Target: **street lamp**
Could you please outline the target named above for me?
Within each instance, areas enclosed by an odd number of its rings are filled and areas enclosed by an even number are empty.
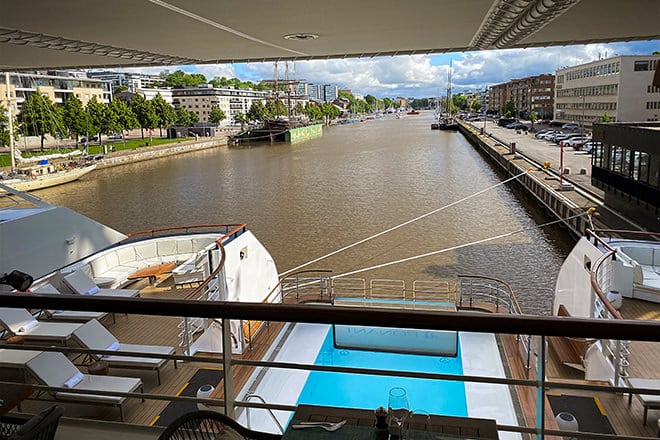
[[[581,134],[584,134],[584,128],[585,110],[585,95],[581,95],[582,101],[582,107],[581,126],[581,131],[580,129]]]

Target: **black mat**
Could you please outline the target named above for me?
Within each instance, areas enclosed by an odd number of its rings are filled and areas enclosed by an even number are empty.
[[[222,379],[224,375],[222,370],[216,369],[200,369],[193,375],[189,381],[181,390],[177,395],[180,396],[195,397],[199,388],[205,384],[210,384],[215,387]],[[198,410],[196,403],[188,402],[170,402],[166,408],[161,413],[151,424],[153,426],[167,426],[181,415],[189,412],[193,412]]]
[[[562,395],[554,395],[548,394],[547,397],[553,412],[555,416],[561,412],[567,412],[573,415],[578,422],[579,432],[589,432],[607,434],[615,434],[615,433],[597,397]]]

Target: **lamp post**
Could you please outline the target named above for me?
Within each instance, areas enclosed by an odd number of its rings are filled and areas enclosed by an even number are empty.
[[[584,127],[585,109],[585,95],[583,95],[581,96],[582,100],[582,106],[581,125],[581,131],[580,129],[581,134],[584,134]]]

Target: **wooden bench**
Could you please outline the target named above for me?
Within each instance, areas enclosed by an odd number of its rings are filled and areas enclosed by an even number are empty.
[[[548,336],[548,343],[558,358],[564,365],[584,371],[585,369],[583,362],[584,355],[589,344],[586,340],[579,338],[575,338],[556,336]],[[571,316],[563,304],[560,304],[558,311],[558,316],[570,317]]]

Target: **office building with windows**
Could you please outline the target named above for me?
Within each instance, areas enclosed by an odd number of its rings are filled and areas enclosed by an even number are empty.
[[[644,56],[618,56],[557,70],[556,75],[555,120],[574,123],[590,129],[595,122],[605,119],[615,122],[634,122],[657,121],[660,114],[660,88],[652,85],[654,76],[660,55],[648,55]]]

